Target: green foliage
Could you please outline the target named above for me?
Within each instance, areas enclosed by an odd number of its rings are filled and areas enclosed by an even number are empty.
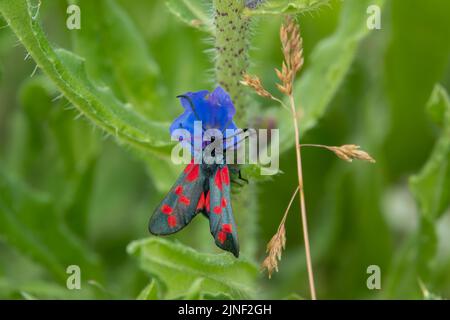
[[[319,298],[404,298],[431,299],[450,296],[449,205],[450,116],[448,95],[450,46],[448,40],[450,3],[445,1],[339,0],[269,0],[255,9],[245,8],[243,1],[236,2],[238,13],[219,21],[245,28],[242,33],[229,28],[217,34],[213,24],[214,2],[190,0],[145,1],[129,0],[69,1],[81,6],[82,30],[66,30],[66,1],[6,0],[0,0],[0,219],[0,297],[18,299],[70,299],[74,298],[203,299],[275,298],[298,299],[308,296],[304,253],[296,202],[287,221],[287,247],[276,273],[270,281],[259,275],[256,265],[263,260],[265,246],[274,233],[296,184],[291,120],[287,112],[239,87],[240,72],[251,65],[250,73],[259,74],[270,91],[276,94],[274,68],[280,63],[279,27],[283,13],[297,14],[304,40],[305,67],[295,85],[296,99],[304,109],[300,124],[304,143],[344,144],[356,142],[376,158],[378,164],[346,163],[321,150],[305,149],[303,153],[305,182],[312,250]],[[244,126],[256,124],[279,127],[282,155],[279,175],[260,179],[258,166],[245,166],[243,176],[250,179],[250,185],[234,189],[233,202],[244,259],[236,259],[215,249],[206,219],[196,218],[186,229],[166,240],[146,236],[149,216],[182,169],[168,162],[171,148],[168,125],[182,110],[174,96],[187,91],[209,89],[220,80],[232,84],[230,91],[238,97],[238,121]],[[66,267],[74,263],[82,267],[82,290],[66,290]],[[366,268],[373,263],[382,269],[382,291],[371,291],[366,288]],[[367,30],[367,7],[374,4],[382,7],[382,30]],[[213,59],[204,53],[216,45],[204,40],[212,35],[214,43],[232,50],[245,48],[236,60],[232,52],[217,52]],[[219,69],[230,59],[236,74]]]
[[[74,32],[73,37],[75,52],[85,59],[88,74],[90,79],[114,89],[114,93],[119,95],[121,99],[130,103],[125,107],[130,108],[156,120],[163,120],[166,111],[162,104],[159,90],[162,86],[159,82],[160,72],[159,68],[146,46],[145,40],[141,36],[133,23],[116,2],[112,1],[89,1],[81,0],[76,3],[83,8],[83,32]],[[98,36],[98,30],[104,30],[100,40]]]
[[[46,267],[56,280],[64,282],[66,278],[65,269],[72,261],[76,261],[85,270],[87,277],[98,277],[98,257],[73,234],[68,229],[47,195],[37,193],[27,189],[18,182],[6,177],[4,173],[0,174],[0,188],[1,192],[0,203],[0,219],[1,225],[0,230],[5,240],[23,253]],[[46,219],[41,219],[44,214]],[[53,253],[58,252],[58,257]]]
[[[137,298],[137,300],[157,300],[161,298],[159,294],[159,291],[157,285],[156,280],[153,279],[141,292]]]
[[[136,113],[130,105],[120,102],[114,95],[109,88],[96,86],[87,78],[83,59],[69,51],[62,49],[54,48],[50,45],[38,23],[38,19],[33,19],[32,8],[27,0],[12,1],[2,0],[0,4],[0,12],[17,35],[41,69],[45,72],[67,99],[77,107],[80,112],[108,133],[131,145],[147,150],[158,152],[158,148],[167,146],[167,125],[148,120]]]
[[[441,136],[437,142],[428,160],[420,172],[410,178],[410,188],[419,205],[421,214],[421,228],[418,236],[419,246],[419,255],[418,262],[421,273],[424,273],[426,268],[430,267],[430,263],[436,254],[438,241],[436,227],[437,221],[450,206],[450,103],[447,91],[438,84],[434,90],[430,99],[427,107],[431,115],[435,117],[439,113],[441,118],[436,120],[443,125]]]
[[[207,2],[202,0],[198,1],[194,0],[183,0],[179,1],[175,0],[166,0],[165,2],[167,7],[170,11],[173,14],[184,23],[190,26],[209,33],[213,34],[212,20],[210,16],[211,9],[207,7]]]
[[[425,165],[419,173],[410,179],[410,187],[415,197],[418,201],[423,215],[428,219],[435,221],[443,214],[450,204],[450,103],[448,95],[446,91],[442,86],[438,85],[434,90],[427,107],[431,116],[439,123],[443,125],[441,136],[437,142],[428,160]]]
[[[142,269],[158,279],[165,285],[165,297],[171,299],[176,298],[197,299],[207,295],[215,295],[219,293],[223,296],[239,299],[245,299],[254,296],[253,283],[258,272],[256,266],[242,259],[237,260],[228,254],[206,254],[200,253],[179,243],[174,243],[162,239],[152,238],[131,243],[128,247],[127,251],[138,258]]]
[[[242,13],[245,8],[244,1],[229,1],[213,0],[214,16],[215,38],[214,46],[215,50],[214,54],[216,82],[224,88],[230,95],[236,108],[236,121],[238,125],[244,126],[248,123],[247,118],[248,106],[246,103],[246,98],[243,94],[243,85],[240,83],[241,75],[245,73],[248,67],[249,61],[249,43],[250,19],[242,17]]]
[[[424,107],[436,83],[441,81],[448,65],[450,42],[441,40],[447,36],[450,29],[450,21],[447,14],[450,9],[450,2],[435,0],[425,2],[418,0],[413,0],[408,3],[409,10],[405,10],[403,1],[391,1],[392,15],[392,34],[386,55],[385,74],[386,92],[390,101],[398,107],[392,109],[391,124],[388,132],[390,144],[386,144],[385,151],[387,160],[393,163],[391,174],[399,176],[411,173],[426,160],[431,147],[430,140],[433,136],[428,123],[421,120],[426,116]],[[410,120],[405,122],[404,112],[408,112]],[[418,155],[411,159],[408,155],[413,153]],[[418,23],[411,23],[411,21],[421,21]],[[399,145],[403,146],[400,151]]]

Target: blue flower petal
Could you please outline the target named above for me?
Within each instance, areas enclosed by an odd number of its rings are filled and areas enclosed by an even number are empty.
[[[192,112],[186,111],[173,121],[170,127],[170,133],[172,134],[174,130],[179,129],[184,129],[188,130],[191,134],[192,136],[194,126],[195,116]]]
[[[223,132],[227,129],[235,129],[237,128],[232,119],[235,113],[235,109],[232,100],[226,91],[219,86],[215,90],[210,93],[206,90],[195,92],[188,92],[179,96],[181,104],[185,110],[183,114],[178,117],[172,124],[170,128],[171,133],[176,129],[183,128],[189,131],[193,138],[194,132],[194,121],[201,120],[203,129],[218,129]]]

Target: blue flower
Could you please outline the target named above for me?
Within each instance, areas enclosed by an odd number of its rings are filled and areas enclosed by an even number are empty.
[[[226,129],[232,129],[236,130],[237,128],[233,121],[233,117],[235,113],[235,108],[231,99],[227,92],[219,86],[214,91],[210,92],[206,90],[195,92],[188,92],[182,95],[178,96],[185,111],[176,119],[174,121],[170,127],[170,133],[177,129],[185,129],[189,131],[192,137],[194,137],[194,121],[201,121],[202,123],[203,130],[212,129],[218,129],[226,136]]]

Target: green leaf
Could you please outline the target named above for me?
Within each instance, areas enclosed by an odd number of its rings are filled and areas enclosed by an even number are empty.
[[[88,75],[93,80],[105,83],[119,92],[121,97],[130,103],[137,110],[155,120],[161,120],[168,114],[161,102],[158,93],[161,77],[159,69],[148,49],[145,41],[128,15],[115,1],[108,1],[102,0],[96,1],[78,0],[78,5],[82,8],[83,22],[82,28],[73,33],[75,52],[85,58]]]
[[[212,22],[211,21],[209,12],[211,9],[208,5],[208,1],[198,0],[166,0],[166,5],[170,12],[183,22],[190,26],[198,29],[212,34],[213,32]]]
[[[423,282],[419,280],[419,284],[423,295],[423,299],[426,300],[442,300],[442,298],[440,296],[433,293],[429,291],[427,287],[423,284]]]
[[[137,298],[137,300],[156,300],[160,299],[159,292],[157,285],[156,280],[152,279],[150,283],[141,291]]]
[[[96,295],[88,288],[83,288],[80,290],[68,290],[67,287],[46,281],[41,280],[33,282],[29,282],[24,284],[16,284],[11,282],[7,279],[0,278],[0,296],[4,299],[22,299],[29,300],[60,299],[66,300],[71,299],[95,299]]]
[[[187,300],[197,300],[201,299],[202,296],[201,293],[202,286],[205,280],[204,278],[197,278],[192,284],[191,286],[184,297]]]
[[[158,191],[165,193],[170,189],[176,180],[183,169],[183,166],[174,164],[166,159],[155,157],[146,157],[143,161],[147,164],[147,168],[149,172],[149,176],[151,177],[154,184]]]
[[[259,6],[255,9],[246,9],[245,13],[248,15],[270,15],[293,14],[300,14],[309,12],[317,9],[322,6],[329,4],[330,0],[266,0],[263,4]]]
[[[166,286],[166,297],[171,299],[188,295],[198,296],[200,292],[204,294],[211,294],[224,293],[235,299],[245,299],[253,296],[252,284],[258,273],[256,266],[242,259],[236,259],[229,254],[207,254],[198,252],[177,242],[172,242],[159,238],[150,238],[133,242],[128,246],[127,251],[138,258],[142,269],[161,280]]]
[[[402,1],[389,1],[390,38],[383,61],[383,79],[378,80],[385,83],[384,89],[390,105],[389,122],[384,152],[387,165],[387,174],[399,179],[415,171],[426,161],[434,139],[432,128],[426,118],[424,108],[436,83],[445,78],[445,73],[448,68],[450,52],[450,42],[448,38],[450,27],[450,20],[447,15],[450,10],[450,1],[433,0],[429,1],[417,0],[409,0],[407,11]]]
[[[427,162],[420,172],[410,178],[410,186],[411,190],[418,202],[421,209],[421,213],[426,217],[434,221],[440,217],[450,205],[450,104],[448,95],[444,88],[440,86],[436,86],[430,99],[427,107],[434,119],[444,124],[441,136],[437,142]],[[439,120],[435,117],[439,115]]]
[[[109,88],[96,86],[88,79],[85,69],[84,60],[71,52],[61,49],[54,49],[49,43],[36,17],[32,17],[30,1],[22,0],[14,1],[0,0],[0,12],[38,65],[70,102],[74,104],[80,112],[96,125],[125,143],[146,151],[155,152],[159,154],[167,155],[170,143],[168,136],[168,125],[148,120],[134,110],[132,106],[119,101]]]
[[[79,265],[87,277],[98,278],[100,274],[99,264],[97,255],[86,246],[68,229],[59,213],[52,205],[53,201],[48,195],[35,192],[16,180],[8,177],[0,170],[0,233],[9,244],[25,255],[47,268],[54,278],[65,283],[67,276],[65,272],[68,265],[75,264]]]
[[[83,121],[73,122],[73,110],[65,110],[64,106],[67,102],[63,99],[54,99],[57,93],[56,89],[46,77],[42,76],[25,81],[21,88],[19,97],[28,120],[27,124],[29,129],[28,138],[30,142],[25,149],[35,153],[28,153],[26,161],[43,158],[47,146],[57,145],[57,153],[50,152],[55,160],[60,156],[64,164],[64,174],[57,173],[59,183],[55,190],[54,196],[58,203],[54,206],[60,206],[71,229],[81,236],[86,236],[87,218],[94,180],[97,160],[99,153],[97,137],[91,128]],[[51,181],[51,171],[47,174],[43,173],[41,177]],[[43,128],[50,128],[50,134],[42,135]],[[32,173],[37,165],[35,164],[28,170]],[[36,137],[43,136],[37,145]],[[48,148],[53,151],[52,147]]]
[[[429,100],[427,104],[427,111],[433,121],[441,126],[445,124],[447,118],[446,114],[448,113],[449,103],[449,99],[445,88],[440,85],[436,85]]]
[[[369,5],[377,5],[382,6],[385,0],[346,0],[343,5],[339,24],[334,34],[318,43],[311,54],[308,67],[297,81],[294,90],[295,100],[297,104],[303,108],[304,113],[300,121],[301,130],[302,134],[314,127],[325,113],[326,109],[344,80],[347,73],[351,66],[357,52],[359,43],[370,33],[366,23],[367,17],[366,10]],[[282,108],[277,108],[276,113],[280,127],[280,153],[294,146],[294,137],[291,115]]]
[[[426,281],[429,277],[429,272],[430,263],[436,254],[438,242],[436,227],[436,223],[439,218],[450,206],[450,104],[447,92],[441,86],[437,85],[434,90],[428,103],[427,107],[433,117],[440,113],[441,119],[437,119],[444,124],[441,136],[438,140],[427,162],[419,173],[411,177],[409,183],[411,191],[417,201],[420,208],[420,228],[417,237],[417,251],[418,255],[416,260],[420,276]],[[442,106],[444,106],[445,112],[441,112]],[[437,114],[436,110],[440,110]]]

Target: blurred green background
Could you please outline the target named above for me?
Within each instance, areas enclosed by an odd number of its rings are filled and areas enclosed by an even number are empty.
[[[181,169],[171,167],[153,153],[141,153],[121,139],[117,140],[89,121],[60,94],[58,86],[39,69],[7,24],[7,19],[0,18],[0,298],[71,299],[137,298],[187,298],[239,297],[279,299],[309,297],[299,212],[296,200],[287,221],[287,246],[276,274],[270,280],[257,270],[265,255],[265,246],[275,232],[296,184],[295,152],[290,144],[280,158],[281,173],[268,181],[255,180],[258,206],[250,212],[235,212],[243,251],[239,262],[215,248],[206,219],[198,217],[186,229],[164,241],[144,240],[126,248],[132,241],[148,238],[147,221]],[[316,120],[308,123],[308,132],[302,136],[303,142],[336,145],[351,143],[359,144],[378,161],[375,165],[360,162],[346,163],[322,150],[304,149],[304,174],[312,251],[318,297],[324,299],[417,299],[450,296],[450,112],[445,90],[450,88],[450,2],[445,0],[387,0],[382,5],[382,30],[366,31],[367,7],[372,1],[336,0],[316,10],[298,16],[304,40],[305,65],[298,94],[305,102],[305,110],[317,110]],[[88,77],[99,88],[109,87],[119,101],[132,103],[148,119],[167,124],[182,110],[175,96],[184,92],[213,88],[212,39],[208,33],[191,27],[180,21],[162,1],[80,1],[82,30],[69,30],[65,27],[67,2],[62,0],[42,1],[37,18],[52,46],[70,50],[85,58]],[[278,31],[282,18],[278,15],[255,17],[252,23],[250,58],[250,72],[259,75],[270,90],[276,93],[273,69],[280,64],[281,56]],[[259,111],[250,114],[250,121],[273,121],[281,128],[292,125],[272,104],[247,91],[248,97]],[[82,290],[68,290],[66,268],[69,264],[81,266]],[[368,265],[381,266],[382,290],[369,290],[366,285]],[[240,278],[246,287],[223,287],[223,283]],[[256,221],[257,229],[244,224],[247,220]],[[32,2],[31,11],[35,12],[38,2]]]

